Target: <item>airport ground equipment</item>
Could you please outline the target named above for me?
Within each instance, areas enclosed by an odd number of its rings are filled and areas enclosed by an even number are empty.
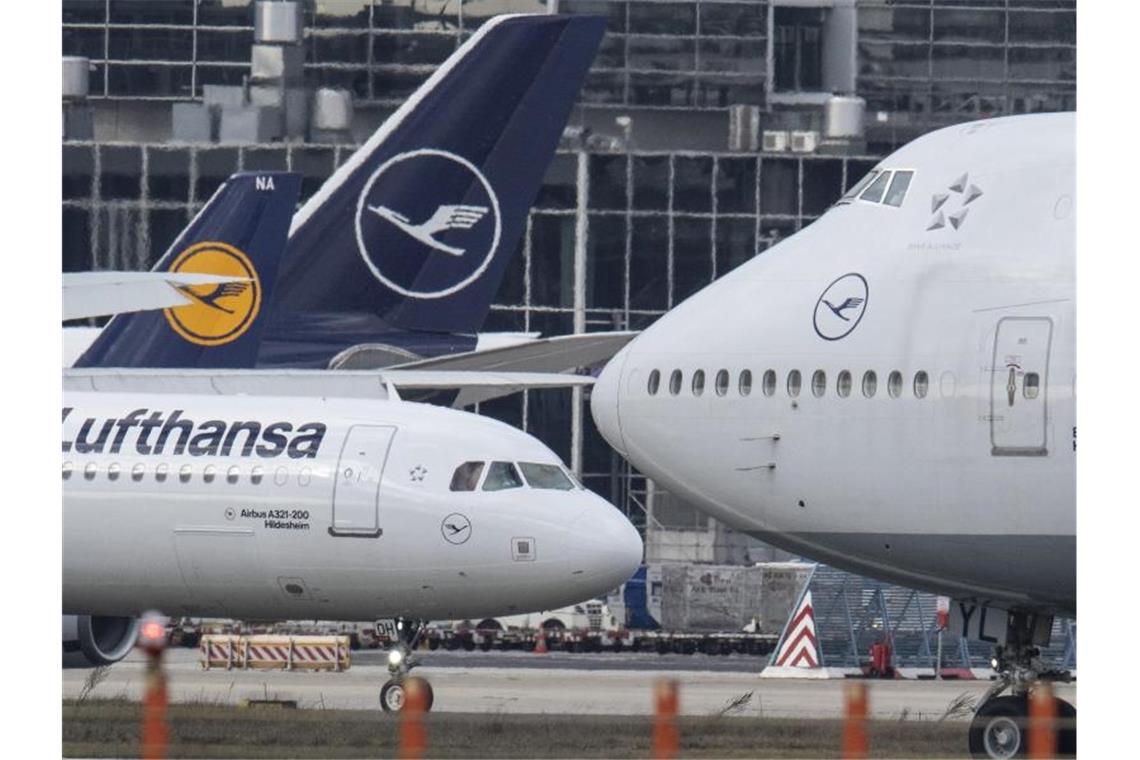
[[[234,669],[332,671],[341,672],[351,667],[350,643],[348,636],[294,636],[210,634],[200,637],[201,666],[205,669]]]

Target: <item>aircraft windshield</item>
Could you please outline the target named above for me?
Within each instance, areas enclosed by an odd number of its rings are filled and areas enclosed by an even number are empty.
[[[450,486],[450,491],[474,491],[484,468],[484,462],[480,461],[472,461],[461,464],[455,471]]]
[[[485,480],[482,487],[483,491],[494,491],[523,487],[523,482],[514,464],[507,462],[493,462],[490,466]]]
[[[844,194],[839,202],[850,202],[864,189],[873,181],[880,172],[877,170],[872,170],[861,179]]]
[[[520,462],[519,466],[528,484],[534,489],[561,490],[572,490],[575,486],[558,465]]]

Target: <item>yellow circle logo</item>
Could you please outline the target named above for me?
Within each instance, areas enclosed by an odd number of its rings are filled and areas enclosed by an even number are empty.
[[[170,269],[172,273],[191,273],[233,277],[236,281],[195,285],[181,285],[177,286],[190,302],[186,305],[165,309],[164,313],[169,324],[183,338],[198,345],[215,346],[231,343],[245,333],[256,317],[260,307],[261,291],[259,279],[248,257],[236,248],[220,242],[200,242],[183,251],[176,259]]]

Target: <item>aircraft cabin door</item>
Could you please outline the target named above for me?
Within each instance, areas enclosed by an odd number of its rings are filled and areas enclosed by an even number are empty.
[[[999,320],[995,333],[990,395],[991,454],[995,456],[1047,456],[1047,382],[1053,320],[1046,318],[1005,317]]]
[[[350,428],[339,457],[333,496],[333,519],[330,534],[338,536],[377,537],[382,533],[379,523],[379,499],[384,469],[396,428],[391,426],[355,425]]]

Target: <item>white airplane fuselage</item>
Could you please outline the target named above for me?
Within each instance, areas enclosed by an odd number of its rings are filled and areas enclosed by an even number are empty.
[[[1016,608],[1075,613],[1075,118],[1071,113],[994,120],[944,129],[918,139],[882,161],[877,169],[913,171],[900,206],[855,199],[836,205],[813,224],[712,284],[664,316],[612,360],[593,389],[592,410],[602,434],[640,470],[717,518],[764,540],[848,570],[951,596]],[[801,375],[798,395],[789,390],[789,373]],[[751,372],[749,393],[741,393],[741,372]],[[695,372],[704,372],[703,392],[694,393]],[[765,388],[766,372],[774,372],[775,386]],[[679,386],[669,387],[675,369],[681,371]],[[659,372],[655,393],[650,374]]]
[[[365,620],[397,616],[423,619],[480,617],[567,605],[605,592],[628,578],[641,560],[641,540],[626,518],[604,500],[574,483],[566,491],[531,485],[486,491],[491,462],[536,463],[566,470],[553,452],[530,436],[496,421],[461,412],[408,402],[334,399],[66,392],[63,429],[64,474],[63,613],[130,617],[153,607],[169,615],[223,616],[240,618]],[[460,464],[486,462],[474,490],[452,490],[453,475]]]

